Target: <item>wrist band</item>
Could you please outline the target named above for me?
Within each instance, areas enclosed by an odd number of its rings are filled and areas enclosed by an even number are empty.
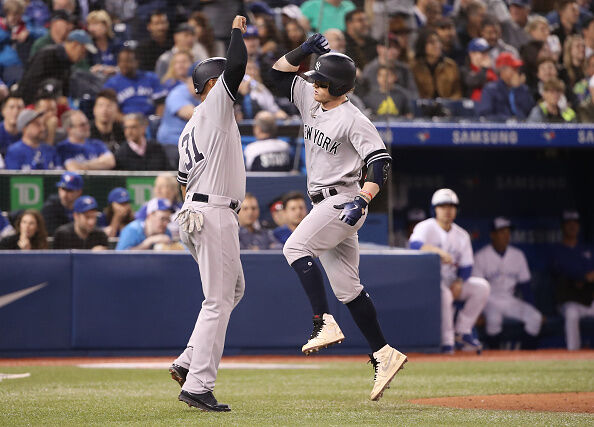
[[[373,198],[373,196],[370,192],[363,190],[360,191],[360,196],[361,196],[368,202],[366,203],[370,203]]]

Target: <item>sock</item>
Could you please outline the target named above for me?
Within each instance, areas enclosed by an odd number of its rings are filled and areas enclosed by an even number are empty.
[[[325,313],[329,313],[329,309],[324,286],[322,273],[319,267],[314,261],[312,257],[308,256],[294,261],[291,265],[296,272],[307,295],[313,310],[314,315],[322,316]]]
[[[354,300],[346,304],[355,322],[365,337],[374,353],[382,348],[387,344],[377,320],[377,314],[374,305],[366,291],[364,289]]]

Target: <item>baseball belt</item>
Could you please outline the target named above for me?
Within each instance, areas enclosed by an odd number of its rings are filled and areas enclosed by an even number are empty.
[[[216,196],[210,196],[206,194],[198,193],[192,193],[192,201],[208,203],[210,199],[211,204],[228,206],[228,207],[237,212],[238,211],[239,203],[237,200],[226,198],[228,197]],[[220,203],[221,198],[226,199],[224,203]],[[226,200],[230,200],[227,205]],[[219,200],[213,200],[218,198]]]
[[[324,200],[325,198],[339,194],[338,193],[338,192],[335,188],[331,188],[323,189],[322,191],[315,193],[310,193],[309,196],[312,202],[312,203],[316,204]]]

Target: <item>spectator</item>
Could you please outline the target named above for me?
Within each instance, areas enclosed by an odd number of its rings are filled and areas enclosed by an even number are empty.
[[[153,141],[147,141],[145,136],[148,123],[147,119],[141,114],[137,113],[126,114],[123,123],[126,142],[119,147],[115,154],[116,160],[116,169],[121,170],[141,170],[148,171],[167,170],[169,167],[166,155],[161,145]]]
[[[410,63],[414,56],[409,47],[411,45],[410,36],[413,30],[409,26],[405,18],[397,15],[397,16],[391,18],[389,22],[389,34],[394,34],[399,45],[400,49],[400,54],[398,60],[404,63]]]
[[[287,115],[278,105],[269,89],[263,84],[260,72],[260,68],[256,62],[252,61],[248,61],[246,68],[246,72],[243,80],[239,87],[238,93],[242,95],[242,109],[243,119],[250,119],[254,117],[257,112],[263,110],[271,112],[278,119],[286,119]]]
[[[44,218],[48,234],[53,235],[56,229],[60,226],[68,223],[73,220],[73,209],[74,203],[82,194],[83,182],[83,178],[79,175],[73,172],[66,172],[61,176],[60,180],[56,185],[58,188],[58,194],[53,194],[47,199],[42,208],[41,212]]]
[[[54,169],[60,166],[60,161],[55,149],[44,142],[47,134],[45,125],[42,117],[43,113],[27,109],[20,112],[17,119],[17,130],[23,134],[21,140],[12,144],[8,148],[5,162],[7,169],[22,170],[39,170]]]
[[[19,79],[22,64],[26,64],[32,44],[36,37],[25,24],[22,18],[25,10],[25,6],[22,0],[4,0],[2,7],[4,13],[4,17],[0,17],[0,64],[3,68],[3,74],[2,79],[10,83]],[[10,75],[7,71],[7,69],[15,68],[14,74]]]
[[[572,89],[573,94],[575,98],[574,100],[576,104],[578,104],[590,97],[589,88],[589,82],[591,78],[594,74],[594,54],[586,58],[584,68],[584,74],[583,78],[574,85]]]
[[[361,70],[377,56],[376,46],[377,42],[370,36],[370,26],[368,17],[362,9],[356,9],[349,12],[345,15],[345,21],[346,31],[344,32],[346,44],[345,54],[353,59],[357,68]]]
[[[566,38],[565,44],[563,49],[562,64],[563,65],[561,77],[569,88],[573,88],[578,81],[584,78],[585,48],[584,39],[578,35],[573,35]]]
[[[48,248],[47,237],[47,233],[42,215],[38,211],[30,209],[23,212],[18,218],[15,224],[16,230],[19,230],[16,234],[3,238],[0,242],[0,250],[40,250]]]
[[[582,101],[577,109],[577,113],[579,122],[584,123],[594,123],[594,75],[590,78],[588,88],[589,92],[589,96]]]
[[[511,118],[522,120],[526,118],[530,112],[534,104],[534,100],[528,87],[524,84],[525,78],[520,72],[520,68],[524,62],[507,52],[503,52],[497,59],[495,64],[499,76],[499,80],[487,84],[483,89],[480,102],[476,106],[477,115],[482,116],[490,120],[505,120]]]
[[[161,79],[162,84],[169,94],[173,88],[177,86],[181,83],[185,83],[189,73],[193,72],[193,58],[189,51],[177,51],[173,56],[166,72]]]
[[[201,61],[208,58],[208,53],[204,47],[196,41],[196,37],[194,33],[194,29],[189,23],[183,23],[177,27],[174,33],[174,44],[172,48],[160,55],[156,63],[155,70],[156,73],[161,80],[168,70],[169,66],[174,54],[180,51],[186,51],[191,53],[192,57],[191,63]]]
[[[345,31],[345,15],[349,12],[355,9],[355,5],[349,0],[307,0],[300,7],[305,18],[301,24],[309,26],[305,30],[322,33],[331,28],[336,28]]]
[[[102,227],[106,235],[110,238],[119,236],[123,228],[135,219],[130,202],[130,196],[127,190],[121,187],[113,188],[108,195],[108,204],[98,219],[98,225]]]
[[[307,34],[301,24],[296,19],[289,19],[285,24],[284,28],[285,30],[282,34],[284,47],[288,52],[300,46],[307,38]],[[341,34],[338,36],[334,36],[339,39],[337,51],[344,53],[345,45],[344,34],[339,29],[329,29],[325,34],[330,31],[335,31]],[[305,58],[300,64],[298,72],[304,72],[309,70],[309,62],[310,58]],[[342,52],[340,49],[340,39],[342,36]]]
[[[398,85],[406,94],[409,99],[414,99],[418,97],[418,91],[414,77],[408,64],[398,60],[401,49],[396,34],[389,32],[388,41],[388,48],[384,42],[376,44],[377,57],[367,65],[363,71],[363,84],[361,85],[364,92],[372,90],[379,90],[377,79],[377,73],[380,66],[385,66],[390,68],[396,73]]]
[[[240,249],[258,250],[279,248],[281,246],[275,238],[271,230],[263,229],[260,225],[258,220],[260,212],[257,199],[252,193],[246,193],[245,197],[241,205],[241,208],[238,214],[238,219],[240,227],[239,234]]]
[[[116,120],[119,113],[117,99],[115,91],[111,89],[104,89],[97,94],[93,110],[93,122],[91,125],[91,138],[103,141],[111,152],[115,153],[120,146],[126,141],[122,124]]]
[[[416,4],[413,9],[413,12],[417,29],[421,29],[427,27],[433,27],[436,21],[442,17],[442,6],[440,1],[434,0],[416,0],[415,2]]]
[[[568,106],[566,102],[560,106],[560,100],[565,90],[565,86],[563,82],[557,78],[553,78],[543,84],[542,101],[532,108],[526,122],[547,123],[567,123],[576,121],[576,113]]]
[[[87,52],[96,53],[96,49],[89,35],[84,30],[75,30],[70,32],[66,40],[63,45],[51,45],[39,51],[30,59],[21,81],[19,83],[19,89],[26,105],[31,103],[41,84],[48,78],[54,78],[59,81],[65,94],[69,94],[71,66],[85,57]]]
[[[487,10],[485,4],[479,0],[471,0],[466,3],[465,13],[457,31],[458,33],[458,38],[462,46],[468,46],[468,45],[472,39],[482,37],[481,33],[483,21],[486,16]]]
[[[531,9],[530,0],[511,0],[509,3],[509,12],[512,19],[502,23],[502,38],[504,42],[512,46],[520,46],[526,43],[531,39],[525,29],[528,23],[528,19]]]
[[[246,31],[243,35],[244,42],[247,50],[248,60],[256,62],[260,62],[262,55],[259,36],[259,34],[256,26],[248,25]]]
[[[163,101],[167,94],[156,75],[153,72],[138,70],[137,52],[125,46],[118,54],[118,65],[120,72],[108,79],[104,86],[107,89],[112,89],[116,92],[120,111],[125,114],[134,113],[140,113],[147,116],[153,114],[161,115],[163,108]]]
[[[253,133],[256,141],[252,142],[245,147],[244,152],[247,171],[290,171],[292,168],[291,155],[291,147],[287,142],[276,138],[277,134],[277,129],[275,116],[271,113],[267,111],[261,111],[254,116]]]
[[[556,61],[546,43],[539,41],[533,40],[521,47],[521,58],[524,64],[522,70],[526,78],[526,83],[535,93],[538,82],[538,78],[537,78],[539,63],[547,59],[551,59],[556,69],[557,65]]]
[[[458,99],[462,97],[461,81],[458,67],[454,61],[443,56],[442,51],[442,44],[436,32],[432,30],[422,30],[419,34],[415,44],[415,58],[412,64],[411,69],[414,75],[420,98],[431,99],[437,98]]]
[[[77,249],[106,250],[108,247],[108,239],[106,234],[101,230],[96,227],[97,223],[98,207],[96,200],[92,196],[85,195],[80,197],[74,202],[73,215],[74,221],[59,227],[55,232],[54,236],[53,249]]]
[[[49,26],[49,31],[43,36],[35,40],[30,50],[29,56],[32,57],[40,50],[44,47],[51,45],[62,45],[66,40],[68,35],[73,29],[73,23],[74,21],[71,15],[65,10],[58,10],[52,13],[51,20]]]
[[[582,33],[585,43],[585,57],[588,58],[594,54],[594,18],[591,18],[586,21],[582,27]]]
[[[565,330],[567,350],[579,350],[581,346],[581,341],[579,325],[581,317],[594,316],[594,260],[591,249],[579,242],[580,224],[580,214],[576,211],[568,210],[563,212],[561,228],[562,232],[562,241],[552,246],[550,264],[556,291],[556,299],[561,312],[565,318]]]
[[[201,12],[193,12],[188,20],[188,23],[193,26],[197,40],[200,43],[204,46],[208,53],[208,57],[212,57],[219,56],[224,57],[226,52],[224,43],[220,40],[216,40],[212,26],[209,20],[205,14]]]
[[[539,100],[542,96],[543,92],[543,87],[544,83],[554,79],[557,79],[558,75],[558,70],[555,62],[552,57],[546,57],[538,61],[536,76],[536,80],[531,88],[532,94],[535,100]]]
[[[97,10],[89,13],[86,19],[88,30],[98,51],[91,56],[91,72],[100,74],[105,77],[111,76],[117,72],[117,56],[122,45],[115,37],[112,27],[112,21],[108,13],[103,10]]]
[[[262,14],[255,17],[255,24],[257,28],[260,41],[261,51],[262,54],[271,54],[277,56],[277,53],[280,49],[281,39],[272,16]]]
[[[170,221],[170,217],[172,213],[172,207],[169,200],[155,198],[148,202],[146,211],[147,215],[145,220],[138,219],[128,224],[121,232],[116,250],[147,250],[154,249],[158,245],[171,243],[171,235],[167,227]]]
[[[434,193],[431,202],[435,217],[422,221],[416,225],[410,238],[410,248],[438,254],[441,260],[441,329],[442,351],[448,354],[453,353],[455,345],[463,349],[480,352],[482,347],[481,343],[471,335],[471,331],[478,317],[482,311],[487,301],[489,293],[489,283],[484,279],[477,277],[472,277],[473,257],[470,235],[455,223],[459,203],[457,195],[451,189],[440,189]],[[465,301],[464,307],[458,312],[455,327],[454,320],[453,301],[458,300]]]
[[[479,38],[472,40],[468,47],[468,66],[461,69],[461,75],[463,76],[465,92],[465,97],[469,98],[476,102],[480,101],[483,88],[488,82],[496,81],[498,78],[493,68],[493,62],[488,54],[489,46],[485,39]]]
[[[578,33],[579,9],[577,0],[560,0],[557,4],[557,11],[559,15],[559,24],[554,27],[552,34],[557,36],[561,46],[564,46],[566,38],[571,35]]]
[[[195,108],[200,102],[200,98],[195,92],[192,77],[193,67],[188,66],[185,71],[183,82],[172,89],[165,101],[165,108],[162,120],[157,133],[157,140],[162,145],[167,157],[170,169],[177,170],[179,158],[178,149],[178,140],[187,122],[192,116]],[[183,58],[185,55],[178,55]]]
[[[492,60],[495,61],[501,52],[507,52],[517,57],[520,56],[516,48],[504,42],[501,38],[501,27],[498,21],[494,17],[486,16],[481,25],[481,37],[485,39],[490,46],[489,53]]]
[[[139,69],[146,71],[154,71],[158,59],[160,55],[171,48],[173,43],[169,33],[169,21],[165,12],[157,8],[151,12],[147,26],[149,34],[149,38],[141,41],[138,46],[137,52],[137,56],[139,63]]]
[[[283,225],[286,223],[284,215],[283,207],[282,196],[280,196],[275,198],[269,203],[268,207],[269,211],[272,221],[264,220],[262,223],[264,227],[270,229],[274,229]]]
[[[345,35],[340,30],[336,29],[328,29],[323,35],[328,40],[329,48],[333,51],[339,52],[344,54],[346,50],[346,42]],[[300,37],[299,40],[302,40],[300,44],[307,39],[303,38],[305,37]]]
[[[307,209],[304,196],[299,192],[289,192],[282,198],[283,209],[284,224],[277,227],[273,233],[275,238],[284,245],[284,244],[293,232],[305,217],[307,214]]]
[[[18,130],[17,123],[18,114],[23,110],[24,106],[23,99],[14,94],[11,94],[3,101],[1,113],[4,120],[0,124],[0,155],[5,155],[7,150],[8,146],[20,140],[22,135]]]
[[[529,43],[538,41],[543,43],[548,51],[545,55],[552,56],[557,60],[561,52],[561,45],[557,36],[550,33],[550,27],[547,19],[539,15],[530,17],[527,27],[527,31],[531,40],[519,49],[521,49]],[[521,51],[520,53],[523,59],[528,62]],[[542,49],[540,46],[538,50]]]
[[[443,55],[455,61],[458,66],[464,66],[466,57],[465,51],[457,40],[456,28],[452,19],[448,17],[442,17],[435,22],[434,28],[442,43]]]
[[[24,17],[23,19],[31,25],[38,28],[45,27],[47,23],[50,19],[50,12],[48,6],[41,0],[29,0],[26,7]]]
[[[491,243],[480,250],[475,256],[473,275],[487,280],[492,288],[484,311],[486,323],[487,340],[491,348],[499,348],[504,317],[521,321],[524,325],[525,334],[522,347],[526,349],[535,349],[543,318],[541,314],[534,306],[534,298],[530,284],[531,277],[530,272],[525,256],[521,250],[510,245],[512,225],[511,221],[504,217],[497,217],[492,222],[490,235]],[[514,291],[517,287],[522,291],[523,299],[514,297]]]
[[[404,91],[399,87],[396,73],[391,68],[384,66],[379,66],[377,73],[377,84],[378,88],[369,92],[364,98],[365,105],[372,110],[372,116],[379,120],[381,116],[389,115],[392,116],[406,117],[411,118],[410,104],[411,102]]]
[[[40,88],[40,92],[36,98],[34,106],[36,111],[43,113],[42,119],[45,125],[47,131],[46,142],[50,145],[54,146],[57,142],[66,138],[66,133],[60,124],[59,107],[57,100],[53,94],[44,93],[43,88]],[[48,79],[49,81],[54,79]]]
[[[67,139],[57,145],[56,149],[61,162],[66,169],[71,171],[80,170],[107,170],[115,168],[115,158],[104,143],[96,139],[90,139],[90,125],[86,116],[79,110],[72,110],[65,113],[63,117],[63,123],[68,136]]]
[[[178,184],[174,176],[169,173],[160,173],[156,178],[154,182],[153,193],[153,198],[163,199],[167,199],[171,204],[173,212],[176,213],[182,207],[183,203],[180,197],[180,193]],[[140,207],[135,216],[136,219],[144,220],[147,215],[147,210],[148,202]],[[172,222],[168,228],[171,230],[171,225],[177,223]]]

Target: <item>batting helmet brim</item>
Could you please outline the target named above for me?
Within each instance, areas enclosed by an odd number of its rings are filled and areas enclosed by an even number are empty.
[[[320,72],[315,70],[311,70],[304,73],[308,80],[312,81],[318,81],[331,82],[332,80],[330,77]]]

